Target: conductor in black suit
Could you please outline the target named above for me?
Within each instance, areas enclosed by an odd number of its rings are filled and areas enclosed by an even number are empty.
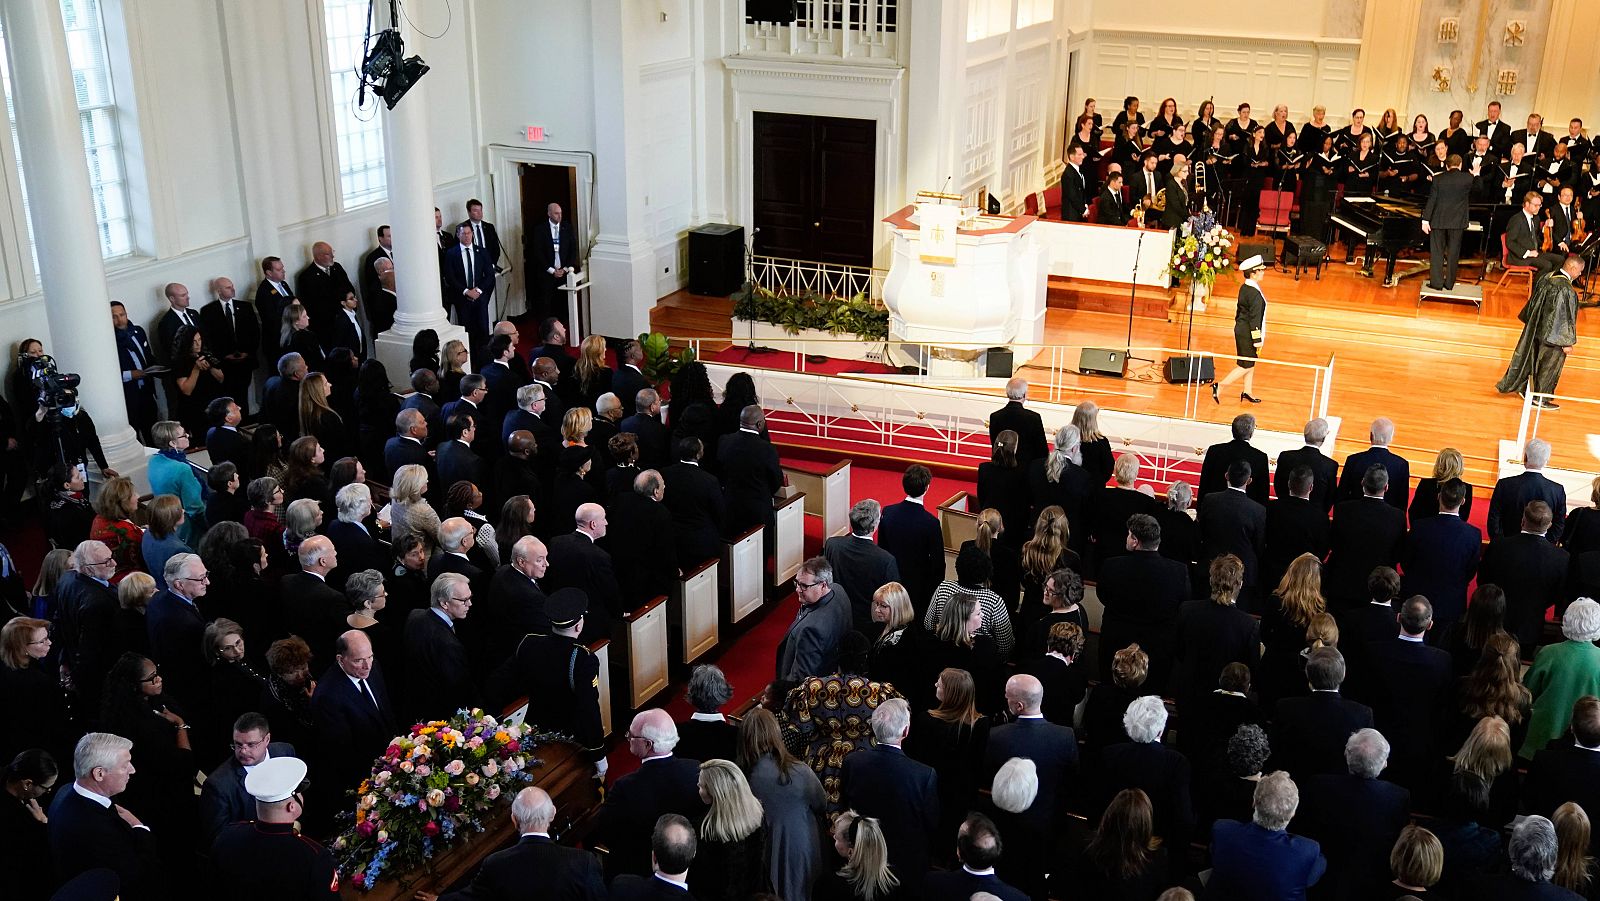
[[[1347,456],[1339,483],[1338,494],[1341,499],[1354,499],[1363,497],[1365,474],[1372,464],[1381,464],[1388,474],[1385,489],[1384,500],[1401,511],[1405,511],[1410,490],[1409,461],[1387,449],[1394,437],[1395,427],[1393,422],[1384,416],[1374,420],[1369,431],[1370,449]]]
[[[1314,481],[1309,499],[1326,515],[1330,512],[1335,501],[1335,489],[1339,467],[1337,462],[1323,453],[1321,449],[1327,438],[1329,426],[1326,420],[1319,417],[1306,422],[1303,432],[1305,446],[1300,449],[1282,452],[1279,456],[1273,482],[1279,498],[1290,495],[1288,483],[1290,474],[1299,466],[1310,467]]]
[[[1544,501],[1530,501],[1525,508],[1519,533],[1493,539],[1484,556],[1479,572],[1479,584],[1492,583],[1502,588],[1506,596],[1505,627],[1517,639],[1525,654],[1531,655],[1539,645],[1543,630],[1544,612],[1552,603],[1556,603],[1558,616],[1565,611],[1567,595],[1564,589],[1569,563],[1569,552],[1551,544],[1547,538],[1552,519],[1550,507]]]
[[[1251,414],[1240,414],[1233,419],[1231,427],[1233,437],[1231,441],[1210,446],[1205,452],[1198,484],[1198,498],[1201,503],[1210,494],[1225,490],[1228,486],[1227,474],[1235,461],[1248,462],[1251,482],[1246,492],[1251,499],[1264,506],[1267,501],[1269,484],[1268,480],[1269,462],[1266,454],[1249,443],[1256,428],[1256,418]]]
[[[1469,220],[1469,205],[1473,184],[1473,177],[1462,170],[1462,158],[1452,153],[1446,160],[1446,171],[1435,177],[1422,214],[1422,229],[1430,238],[1430,275],[1427,288],[1452,290],[1455,284],[1462,237]]]
[[[131,758],[132,741],[114,734],[91,732],[80,738],[73,755],[74,783],[60,788],[49,806],[47,827],[56,880],[61,883],[89,870],[104,868],[114,871],[120,880],[121,897],[136,901],[164,897],[160,889],[160,865],[152,833],[136,816],[113,800],[125,790],[134,770]],[[32,866],[44,865],[44,861],[31,861]]]
[[[914,898],[929,867],[940,821],[938,774],[931,768],[908,757],[901,747],[910,730],[910,710],[904,698],[884,700],[870,717],[875,746],[847,754],[840,771],[839,788],[842,807],[880,820],[888,852],[889,863]]]
[[[569,270],[576,270],[579,260],[579,249],[573,224],[564,220],[564,213],[560,203],[547,204],[547,220],[543,223],[532,224],[527,228],[532,257],[529,280],[538,309],[528,310],[541,319],[550,316],[560,318],[566,314],[566,304],[559,288],[564,284]],[[620,395],[626,405],[632,398]]]
[[[1542,471],[1548,463],[1551,452],[1550,444],[1542,439],[1535,438],[1526,442],[1523,459],[1524,473],[1500,479],[1496,484],[1491,497],[1487,522],[1489,539],[1493,539],[1517,533],[1521,528],[1522,517],[1529,502],[1542,501],[1550,507],[1552,519],[1547,538],[1553,543],[1563,534],[1567,511],[1567,501],[1564,486],[1545,476]]]
[[[1032,461],[1045,457],[1048,451],[1044,428],[1040,414],[1025,407],[1030,383],[1025,378],[1015,377],[1008,380],[1006,387],[1007,405],[991,414],[989,421],[989,434],[991,447],[1002,431],[1014,431],[1019,439],[1016,453],[1018,469],[1026,471]]]
[[[445,287],[445,294],[456,311],[456,321],[468,331],[470,347],[479,347],[487,340],[490,330],[489,301],[495,289],[496,274],[488,252],[473,245],[473,232],[470,226],[464,223],[456,229],[458,244],[441,253],[441,271]]]
[[[206,349],[222,359],[223,392],[236,400],[245,416],[249,415],[248,394],[260,360],[258,356],[261,339],[258,315],[252,304],[237,299],[234,283],[225,276],[213,280],[211,287],[215,298],[200,310],[200,325]]]
[[[1129,216],[1122,199],[1121,191],[1123,182],[1122,173],[1112,173],[1108,176],[1106,184],[1100,193],[1096,209],[1095,220],[1098,224],[1123,227],[1128,225]]]
[[[451,716],[459,707],[472,708],[477,701],[478,691],[472,680],[466,649],[457,633],[457,623],[467,617],[472,605],[472,589],[467,576],[446,571],[435,578],[430,590],[430,607],[411,611],[405,626],[404,643],[409,677],[406,696],[411,721],[423,721]]]
[[[766,541],[771,542],[775,537],[775,511],[772,500],[783,484],[784,477],[777,452],[770,441],[760,436],[766,424],[760,405],[750,404],[740,411],[738,431],[720,437],[716,454],[727,504],[727,526],[730,537],[735,537],[758,525],[766,527]]]
[[[1083,170],[1086,153],[1081,145],[1074,144],[1069,150],[1067,158],[1068,165],[1062,174],[1061,186],[1062,220],[1070,222],[1085,222],[1088,203],[1087,190],[1087,178]]]
[[[549,835],[556,813],[555,804],[547,792],[536,786],[520,790],[511,805],[511,817],[519,832],[517,844],[488,856],[467,888],[445,894],[444,901],[513,901],[527,897],[531,886],[537,886],[539,896],[577,901],[600,901],[606,897],[600,865],[592,852],[558,844]],[[420,891],[416,896],[421,901],[436,901],[440,896]]]

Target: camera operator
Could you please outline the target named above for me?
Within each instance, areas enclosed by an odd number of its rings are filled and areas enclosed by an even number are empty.
[[[171,369],[168,388],[169,416],[182,424],[191,435],[204,435],[206,426],[206,409],[212,400],[222,395],[223,371],[220,358],[205,348],[200,330],[195,327],[185,325],[178,328],[169,351]]]
[[[144,371],[154,364],[155,359],[145,328],[130,322],[124,305],[117,300],[110,303],[119,359],[126,409],[130,424],[135,430],[141,441],[149,444],[151,428],[158,418],[155,378]]]
[[[92,418],[80,408],[76,389],[82,379],[77,373],[60,373],[53,358],[41,353],[36,356],[20,358],[19,363],[27,367],[30,375],[34,408],[23,420],[32,424],[33,476],[39,477],[57,463],[83,468],[87,457],[92,457],[103,475],[108,478],[117,477],[117,471],[109,467]]]

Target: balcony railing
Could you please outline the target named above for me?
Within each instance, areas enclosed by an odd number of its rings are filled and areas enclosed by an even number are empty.
[[[750,263],[752,277],[756,285],[775,294],[793,296],[813,294],[828,297],[853,297],[863,294],[875,304],[882,306],[884,282],[888,274],[887,270],[866,267],[830,264],[766,256],[752,256]]]
[[[900,0],[796,0],[796,19],[791,23],[761,21],[746,14],[742,28],[741,55],[770,56],[853,62],[903,63],[899,26]]]

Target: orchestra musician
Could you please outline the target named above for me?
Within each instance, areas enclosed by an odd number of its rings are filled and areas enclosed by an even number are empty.
[[[1539,165],[1548,161],[1552,155],[1556,142],[1552,135],[1542,130],[1542,115],[1533,112],[1527,118],[1526,128],[1513,131],[1510,138],[1512,146],[1523,145],[1526,152],[1534,156],[1533,165]]]
[[[1503,160],[1508,157],[1511,143],[1511,131],[1508,125],[1500,120],[1501,104],[1497,101],[1491,101],[1486,108],[1487,118],[1476,123],[1475,128],[1475,135],[1488,136],[1490,149],[1496,157]]]
[[[1464,114],[1462,110],[1451,110],[1448,126],[1439,133],[1438,138],[1447,142],[1450,153],[1462,156],[1464,160],[1468,153],[1472,151],[1473,137],[1462,125]]]
[[[1156,153],[1147,150],[1140,160],[1141,166],[1129,177],[1130,201],[1132,208],[1143,210],[1147,225],[1153,224],[1160,214],[1151,215],[1156,194],[1163,186],[1163,174],[1158,171]]]
[[[1131,95],[1125,98],[1122,111],[1117,114],[1113,121],[1112,129],[1120,135],[1124,133],[1123,126],[1131,123],[1136,126],[1132,137],[1136,139],[1142,136],[1145,124],[1145,117],[1139,110],[1139,98]]]
[[[1561,266],[1566,258],[1564,254],[1542,251],[1542,219],[1540,215],[1542,200],[1540,193],[1528,190],[1522,197],[1522,206],[1510,219],[1504,229],[1508,256],[1536,269],[1532,284],[1536,286],[1543,277]]]
[[[1391,147],[1395,139],[1401,132],[1398,125],[1398,118],[1396,110],[1388,107],[1383,113],[1375,130],[1379,140],[1378,149],[1385,151]]]
[[[1165,193],[1165,210],[1161,213],[1160,228],[1173,229],[1182,225],[1190,215],[1189,196],[1185,186],[1189,177],[1189,164],[1186,156],[1182,154],[1174,155],[1171,171],[1166,175],[1163,189]]]
[[[1162,101],[1159,112],[1146,128],[1145,137],[1154,144],[1171,136],[1178,126],[1183,125],[1183,119],[1177,114],[1177,105],[1174,98],[1169,97]]]
[[[1588,170],[1577,178],[1578,198],[1583,210],[1585,220],[1589,222],[1600,222],[1600,148],[1590,150]]]
[[[1119,171],[1108,175],[1105,187],[1100,192],[1095,211],[1095,222],[1102,225],[1125,226],[1133,224],[1122,199],[1122,190],[1123,177]]]
[[[1546,225],[1549,232],[1548,241],[1549,250],[1564,255],[1575,251],[1575,243],[1572,239],[1573,227],[1575,218],[1581,219],[1583,213],[1574,205],[1574,192],[1570,186],[1561,186],[1554,203],[1544,208]]]

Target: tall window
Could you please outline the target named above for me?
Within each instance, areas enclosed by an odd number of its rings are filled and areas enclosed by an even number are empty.
[[[359,69],[364,53],[363,42],[369,31],[369,0],[324,0],[327,55],[343,206],[348,209],[382,201],[386,198],[386,171],[383,143],[383,127],[379,112],[379,101],[369,93],[364,106],[358,106]]]
[[[134,252],[126,175],[123,159],[116,106],[100,0],[60,0],[93,204],[102,254],[107,259],[126,256]],[[30,209],[22,166],[8,62],[5,58],[4,36],[0,34],[0,76],[4,81],[6,107],[22,189],[25,215]],[[28,221],[30,251],[34,251],[31,217]]]

